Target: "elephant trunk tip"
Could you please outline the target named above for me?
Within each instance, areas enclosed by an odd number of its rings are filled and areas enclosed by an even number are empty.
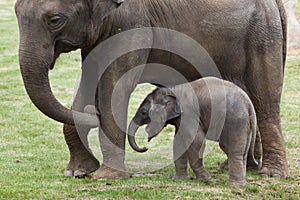
[[[148,142],[150,142],[154,137],[153,135],[152,137],[148,137]]]
[[[131,147],[133,149],[138,152],[143,153],[149,150],[147,149],[149,148],[144,147],[142,148],[138,147],[138,145],[136,144],[134,136],[128,135],[128,140]]]

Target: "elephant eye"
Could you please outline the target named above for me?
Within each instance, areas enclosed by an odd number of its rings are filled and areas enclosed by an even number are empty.
[[[146,116],[148,112],[147,111],[146,109],[142,109],[142,113],[141,111],[142,116]]]
[[[49,18],[48,17],[47,23],[48,27],[53,30],[56,29],[60,28],[64,23],[65,21],[64,17],[59,15],[55,15],[53,16]]]

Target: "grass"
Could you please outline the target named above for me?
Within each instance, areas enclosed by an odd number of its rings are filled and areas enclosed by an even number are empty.
[[[17,54],[18,44],[18,34],[17,25],[13,10],[13,2],[6,0],[0,0],[0,89],[0,199],[299,199],[300,167],[299,138],[300,122],[300,57],[289,58],[285,72],[285,80],[282,101],[282,126],[287,149],[290,174],[290,178],[285,180],[261,177],[254,171],[247,172],[248,185],[243,189],[238,189],[228,185],[226,181],[229,172],[222,170],[217,170],[217,165],[223,161],[225,156],[215,143],[209,143],[205,160],[205,165],[213,177],[212,183],[208,185],[194,180],[188,181],[171,181],[174,172],[174,168],[167,149],[171,147],[172,128],[168,126],[166,134],[162,134],[150,144],[152,153],[144,155],[134,153],[131,149],[127,148],[127,163],[130,170],[136,172],[149,170],[149,173],[137,173],[131,178],[125,180],[103,181],[95,181],[88,177],[84,179],[67,178],[62,175],[69,158],[68,150],[63,137],[61,124],[49,119],[38,111],[30,101],[26,94],[19,71]],[[51,84],[57,98],[67,106],[71,105],[76,81],[80,78],[80,59],[79,52],[74,52],[62,56],[58,61],[56,67],[50,74]],[[143,85],[138,87],[131,99],[129,118],[133,114],[141,100],[153,87],[149,85]],[[92,148],[98,158],[101,159],[96,130],[92,130],[89,138]],[[140,141],[145,140],[142,129],[140,135]],[[140,161],[138,166],[134,165],[136,160]],[[157,166],[158,161],[163,166]],[[164,152],[160,149],[164,147]]]

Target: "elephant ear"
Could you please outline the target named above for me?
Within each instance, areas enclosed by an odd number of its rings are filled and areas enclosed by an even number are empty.
[[[172,95],[167,95],[166,97],[166,101],[165,108],[167,112],[167,120],[170,120],[175,118],[181,116],[182,112],[180,107],[179,104],[179,103],[176,97]]]

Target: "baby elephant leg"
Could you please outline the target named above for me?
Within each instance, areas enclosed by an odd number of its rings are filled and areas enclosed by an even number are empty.
[[[188,165],[187,167],[188,161],[188,153],[186,152],[181,156],[175,161],[174,161],[176,172],[175,177],[174,175],[173,180],[188,180],[191,178],[188,175]]]
[[[209,182],[210,178],[211,180],[211,175],[207,172],[203,165],[203,155],[205,148],[205,138],[204,134],[202,130],[198,130],[197,134],[194,140],[188,150],[188,152],[189,162],[192,169],[196,176],[196,179],[205,182]]]
[[[244,140],[231,137],[229,141],[229,137],[221,137],[220,143],[219,144],[221,148],[226,154],[228,158],[227,161],[229,173],[229,183],[236,186],[241,187],[245,186],[246,184],[246,169],[247,151],[246,144],[243,142]]]
[[[246,184],[246,157],[242,155],[229,155],[228,158],[229,179],[229,183],[239,187],[244,187]]]

